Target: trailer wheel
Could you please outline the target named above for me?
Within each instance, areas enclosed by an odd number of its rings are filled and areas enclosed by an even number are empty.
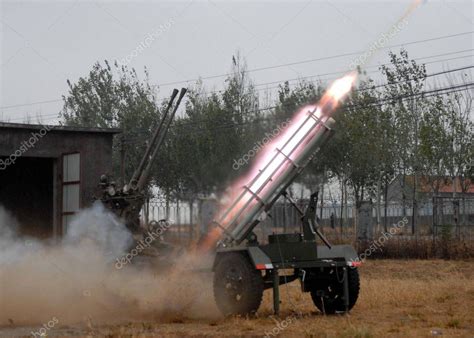
[[[214,280],[213,284],[214,288],[214,297],[219,310],[225,315],[230,315],[241,314],[239,315],[254,314],[258,309],[262,299],[264,287],[263,279],[260,271],[255,269],[246,256],[238,253],[228,253],[223,256],[218,263],[215,269]]]
[[[339,275],[334,278],[325,279],[324,282],[320,281],[315,281],[312,286],[310,291],[313,302],[320,311],[326,314],[334,314],[337,312],[344,312],[345,308],[343,296],[344,296],[344,288],[342,280],[342,272],[339,270]],[[358,298],[360,286],[359,275],[357,268],[349,268],[348,271],[349,305],[349,311],[354,306]],[[332,271],[336,273],[336,270]]]

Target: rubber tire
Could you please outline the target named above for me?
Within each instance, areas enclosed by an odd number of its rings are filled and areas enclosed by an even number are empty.
[[[321,290],[313,289],[310,291],[313,302],[320,311],[327,314],[334,314],[337,312],[345,312],[345,307],[343,298],[344,292],[344,288],[343,283],[339,283],[338,281],[331,281],[324,286],[324,291],[326,291],[330,288],[335,291],[332,297],[326,297],[322,299],[316,293]],[[349,299],[349,310],[351,310],[355,304],[358,298],[360,286],[359,274],[357,268],[348,268],[348,277]],[[342,272],[339,272],[341,276],[342,279]]]
[[[239,253],[226,253],[219,261],[215,269],[213,285],[215,302],[223,315],[251,315],[256,313],[261,303],[264,289],[264,284],[261,272],[254,267],[247,256]],[[232,286],[240,290],[231,290]],[[230,275],[231,281],[226,277]],[[232,291],[237,292],[235,296]]]

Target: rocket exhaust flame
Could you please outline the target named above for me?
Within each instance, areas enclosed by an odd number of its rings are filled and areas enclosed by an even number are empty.
[[[267,145],[262,151],[260,156],[250,171],[250,175],[238,181],[232,188],[233,196],[231,204],[221,209],[215,222],[219,226],[212,230],[201,244],[201,249],[208,250],[212,248],[225,232],[226,241],[238,243],[244,240],[249,231],[258,223],[258,217],[262,211],[267,211],[279,196],[280,189],[287,187],[300,172],[311,158],[311,154],[328,138],[331,132],[331,126],[336,122],[330,117],[340,102],[349,92],[354,84],[358,73],[352,72],[334,82],[329,88],[317,104],[303,107],[294,117],[289,126],[278,139]]]

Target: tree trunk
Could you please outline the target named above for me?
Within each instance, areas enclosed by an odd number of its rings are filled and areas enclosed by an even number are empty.
[[[126,183],[125,172],[125,154],[126,156],[125,149],[125,138],[123,134],[121,135],[120,144],[120,180],[119,184],[123,187]]]
[[[323,179],[321,183],[321,198],[319,214],[319,218],[321,223],[323,222],[323,215],[324,197],[324,184],[326,177],[326,170],[324,170],[323,175]]]
[[[343,224],[344,202],[344,184],[342,179],[341,182],[341,198],[340,203],[341,201],[340,210],[340,228],[341,240],[343,236]]]
[[[323,174],[323,180],[321,186],[320,203],[320,217],[321,227],[322,225],[323,214],[324,198],[324,182],[325,178]]]
[[[417,200],[416,196],[417,182],[417,175],[415,170],[413,178],[413,188],[412,195],[413,193],[412,200],[412,235],[418,234],[417,233],[416,225],[417,213]]]
[[[193,221],[193,199],[189,200],[189,240],[192,241],[193,239],[194,226]]]
[[[176,207],[177,213],[176,220],[178,231],[178,241],[181,242],[181,224],[180,209],[179,196],[176,200]]]
[[[348,215],[348,201],[347,184],[347,180],[344,180],[344,224],[347,226],[349,226]]]
[[[376,212],[377,226],[377,230],[378,232],[381,226],[381,182],[382,178],[381,176],[381,172],[379,172],[379,174],[377,184],[377,189],[376,208]]]
[[[387,215],[388,209],[388,180],[386,177],[385,181],[384,194],[384,231],[387,232],[388,230],[388,219]]]
[[[418,210],[417,201],[417,193],[416,195],[417,187],[418,165],[418,136],[419,130],[418,132],[419,126],[418,128],[419,123],[418,118],[416,101],[412,98],[412,109],[415,115],[415,134],[414,161],[413,170],[414,168],[413,179],[413,185],[412,208],[412,235],[418,235],[417,226],[417,208]]]
[[[405,181],[406,181],[405,168],[402,175],[401,189],[402,191],[402,216],[405,217],[406,217],[406,193],[405,188],[406,190]]]
[[[165,195],[166,200],[165,203],[165,219],[167,220],[169,219],[170,203],[170,194],[168,188]]]
[[[149,211],[150,201],[148,197],[147,197],[145,201],[144,208],[144,216],[145,228],[148,229],[149,223]]]
[[[432,228],[433,244],[435,241],[436,236],[437,218],[438,209],[437,206],[437,200],[436,196],[437,196],[436,190],[432,199]]]

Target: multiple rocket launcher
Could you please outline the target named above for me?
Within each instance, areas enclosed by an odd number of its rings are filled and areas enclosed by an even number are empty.
[[[253,172],[257,173],[242,187],[240,192],[229,206],[221,211],[214,222],[217,226],[208,236],[204,244],[209,250],[221,236],[220,246],[239,245],[252,231],[259,222],[259,218],[262,213],[268,211],[275,202],[286,190],[312,159],[314,155],[331,135],[335,121],[331,116],[338,104],[351,89],[356,79],[356,73],[350,73],[335,82],[316,105],[310,105],[305,107],[296,114],[290,125],[280,138],[269,144],[263,149],[260,161],[254,165],[259,169]]]

